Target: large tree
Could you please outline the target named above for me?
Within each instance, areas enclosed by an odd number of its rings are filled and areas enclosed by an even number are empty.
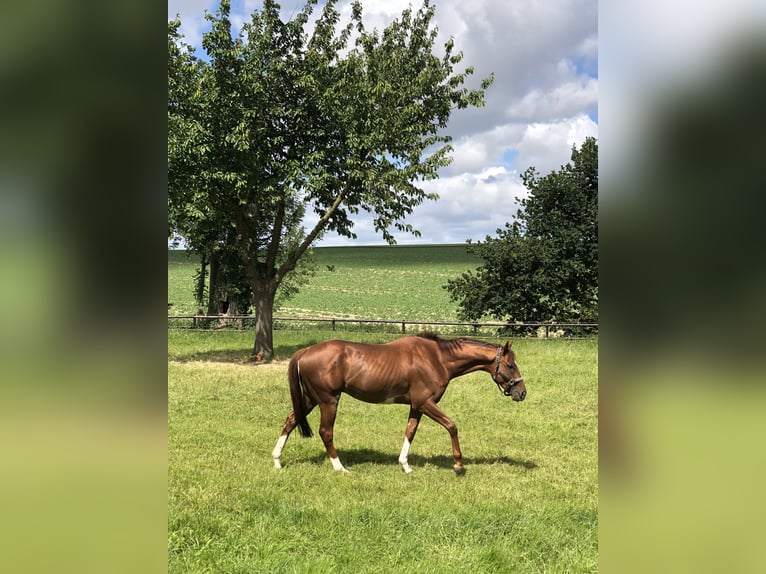
[[[169,209],[176,221],[185,222],[185,234],[197,228],[229,229],[252,288],[256,318],[254,356],[273,357],[272,317],[276,290],[316,240],[327,231],[354,238],[352,218],[362,210],[373,214],[375,230],[391,243],[397,230],[419,234],[406,220],[415,206],[438,195],[426,193],[418,183],[438,177],[438,169],[449,164],[450,137],[443,133],[453,109],[484,105],[483,96],[493,77],[486,78],[476,90],[463,87],[473,68],[453,71],[462,58],[450,39],[439,56],[434,53],[437,30],[431,23],[435,9],[426,1],[416,13],[409,9],[381,32],[364,28],[361,3],[353,2],[349,23],[339,28],[341,17],[334,0],[329,0],[316,20],[312,15],[317,0],[310,0],[292,21],[282,21],[278,3],[267,0],[235,38],[232,34],[229,0],[222,1],[216,15],[206,15],[212,26],[202,39],[207,58],[199,59],[179,41],[177,20],[169,24]],[[316,222],[308,231],[299,227],[303,209],[313,211]]]
[[[510,321],[595,321],[598,315],[598,146],[595,138],[587,138],[580,149],[573,147],[570,163],[542,177],[532,166],[521,177],[530,194],[523,199],[515,221],[497,230],[497,237],[486,236],[486,241],[468,245],[470,252],[485,260],[475,272],[466,272],[445,286],[453,300],[458,303],[461,319],[474,320],[489,316]]]

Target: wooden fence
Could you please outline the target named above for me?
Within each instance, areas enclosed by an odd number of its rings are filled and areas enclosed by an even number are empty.
[[[309,318],[275,317],[273,321],[275,330],[327,328],[332,331],[367,330],[407,333],[409,326],[412,333],[424,330],[429,330],[452,335],[469,334],[474,337],[497,335],[536,336],[542,338],[580,338],[598,335],[598,323],[519,322],[473,322],[423,321],[317,317]],[[168,315],[168,324],[169,328],[218,329],[246,329],[254,327],[255,319],[253,315],[200,315]],[[494,333],[488,333],[486,329],[493,329]]]

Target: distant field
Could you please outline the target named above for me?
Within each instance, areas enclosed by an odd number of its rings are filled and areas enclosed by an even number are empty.
[[[457,321],[456,307],[443,287],[447,281],[479,266],[483,261],[468,254],[466,244],[451,245],[397,246],[339,247],[315,248],[317,273],[299,294],[277,311],[278,315],[292,317],[320,317],[379,319],[405,319],[419,321]],[[192,294],[193,277],[197,267],[196,259],[188,258],[184,252],[168,251],[168,302],[173,304],[168,313],[183,314],[196,312]]]
[[[193,286],[194,274],[198,270],[199,260],[197,256],[183,250],[168,250],[168,303],[172,304],[168,310],[168,314],[183,314],[196,313],[197,309],[194,303]]]

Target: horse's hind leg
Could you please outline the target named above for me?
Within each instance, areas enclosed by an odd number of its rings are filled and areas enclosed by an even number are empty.
[[[408,453],[418,427],[423,412],[416,411],[412,406],[410,410],[408,422],[405,433],[405,437],[401,452],[398,460],[405,473],[413,473],[412,469],[408,463]]]
[[[292,412],[288,415],[279,438],[272,453],[272,457],[275,468],[279,469],[282,468],[280,460],[282,452],[291,432],[296,428],[297,422],[294,413]],[[313,409],[315,405],[307,396],[306,398],[306,414],[310,413]]]
[[[275,468],[280,469],[282,468],[280,458],[286,442],[290,434],[297,425],[294,413],[292,412],[288,415],[279,438],[272,453],[272,457]]]
[[[320,404],[320,412],[321,412],[319,432],[324,444],[333,467],[336,471],[349,472],[341,463],[339,459],[333,442],[334,424],[337,412],[338,401],[339,397],[335,397],[331,402]]]

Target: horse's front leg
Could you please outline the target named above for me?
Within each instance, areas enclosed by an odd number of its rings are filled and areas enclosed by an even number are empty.
[[[439,408],[432,399],[423,405],[422,410],[430,418],[441,425],[447,430],[451,437],[452,449],[455,462],[453,469],[457,475],[461,475],[465,472],[462,462],[462,455],[459,444],[457,427],[453,421]]]
[[[410,407],[409,418],[405,433],[405,437],[401,452],[398,460],[405,473],[413,473],[412,469],[408,463],[408,453],[417,430],[420,420],[422,416],[422,412],[416,410],[412,407]]]
[[[334,424],[337,412],[338,396],[332,402],[320,404],[320,423],[319,434],[322,439],[333,467],[336,471],[349,472],[341,463],[339,459],[333,442]]]

